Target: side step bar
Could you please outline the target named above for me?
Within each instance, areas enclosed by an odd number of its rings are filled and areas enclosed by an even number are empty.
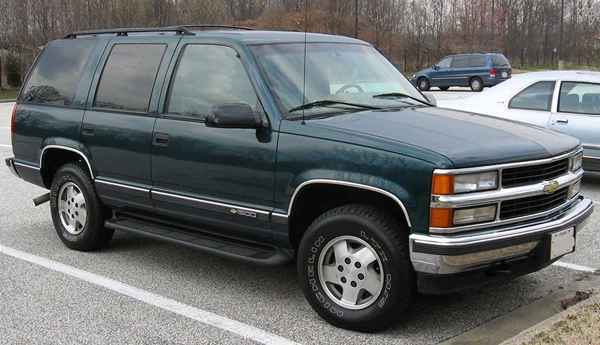
[[[174,227],[129,217],[118,216],[118,217],[105,221],[105,227],[111,229],[129,232],[156,239],[187,246],[202,251],[228,258],[252,263],[262,265],[272,266],[285,264],[292,260],[292,255],[281,249],[252,243],[239,241],[204,233],[187,231]]]

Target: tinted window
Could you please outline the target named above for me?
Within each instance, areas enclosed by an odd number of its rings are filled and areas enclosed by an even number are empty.
[[[165,48],[165,45],[135,44],[119,44],[114,46],[106,64],[96,94],[94,107],[141,112],[147,111],[154,83]]]
[[[538,82],[528,87],[513,98],[510,103],[510,108],[534,110],[547,111],[551,111],[551,106],[555,83],[554,81],[545,81],[541,82]]]
[[[178,66],[171,86],[168,113],[204,118],[212,110],[213,106],[235,103],[244,103],[259,111],[259,101],[236,51],[229,47],[204,45],[189,45],[185,49]]]
[[[486,66],[486,57],[483,55],[470,55],[468,61],[469,67],[482,67]]]
[[[463,56],[457,56],[453,57],[452,62],[452,67],[455,68],[462,68],[469,67],[469,57],[465,55],[461,55]]]
[[[70,106],[74,99],[83,70],[90,54],[95,44],[94,40],[61,40],[50,42],[40,57],[37,64],[24,88],[22,100],[27,103],[47,104],[63,106]]]
[[[509,66],[510,64],[506,57],[500,54],[494,54],[496,55],[492,55],[492,62],[494,66]]]
[[[438,65],[439,68],[450,68],[451,60],[453,59],[449,58],[444,58],[446,59],[441,60]]]
[[[578,113],[600,115],[600,84],[567,82],[562,82],[559,101],[559,112],[563,112]]]

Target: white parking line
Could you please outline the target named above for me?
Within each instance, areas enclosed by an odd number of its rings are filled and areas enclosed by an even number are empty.
[[[564,262],[558,261],[554,263],[553,264],[553,265],[573,270],[590,273],[595,273],[597,270],[596,269],[580,265]]]
[[[290,340],[249,325],[200,309],[173,300],[127,284],[48,259],[24,252],[8,247],[0,245],[0,253],[34,264],[44,267],[107,289],[119,293],[148,304],[203,323],[241,336],[263,344],[270,344],[299,345]]]

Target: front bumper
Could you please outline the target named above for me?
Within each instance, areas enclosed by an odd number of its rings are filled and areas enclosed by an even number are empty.
[[[551,233],[574,226],[576,234],[583,227],[583,223],[593,211],[593,201],[580,196],[578,201],[572,204],[570,208],[551,218],[536,222],[518,225],[512,225],[497,229],[479,231],[471,234],[449,235],[430,235],[414,234],[410,235],[410,251],[412,264],[417,273],[440,275],[448,275],[477,270],[516,258],[527,256],[543,243]],[[546,261],[550,261],[549,256]]]

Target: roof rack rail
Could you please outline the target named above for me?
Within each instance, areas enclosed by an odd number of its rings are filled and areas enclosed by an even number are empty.
[[[193,35],[193,33],[186,28],[182,26],[176,26],[174,27],[143,28],[121,28],[98,30],[92,30],[73,32],[66,35],[63,39],[74,39],[80,36],[91,36],[105,34],[115,34],[118,36],[128,36],[129,33],[162,32],[174,32],[180,35]]]
[[[243,30],[247,30],[250,31],[254,30],[253,28],[241,26],[227,25],[223,25],[215,24],[217,25],[209,24],[202,24],[198,25],[183,25],[173,26],[173,28],[194,29],[206,30],[217,29]]]

